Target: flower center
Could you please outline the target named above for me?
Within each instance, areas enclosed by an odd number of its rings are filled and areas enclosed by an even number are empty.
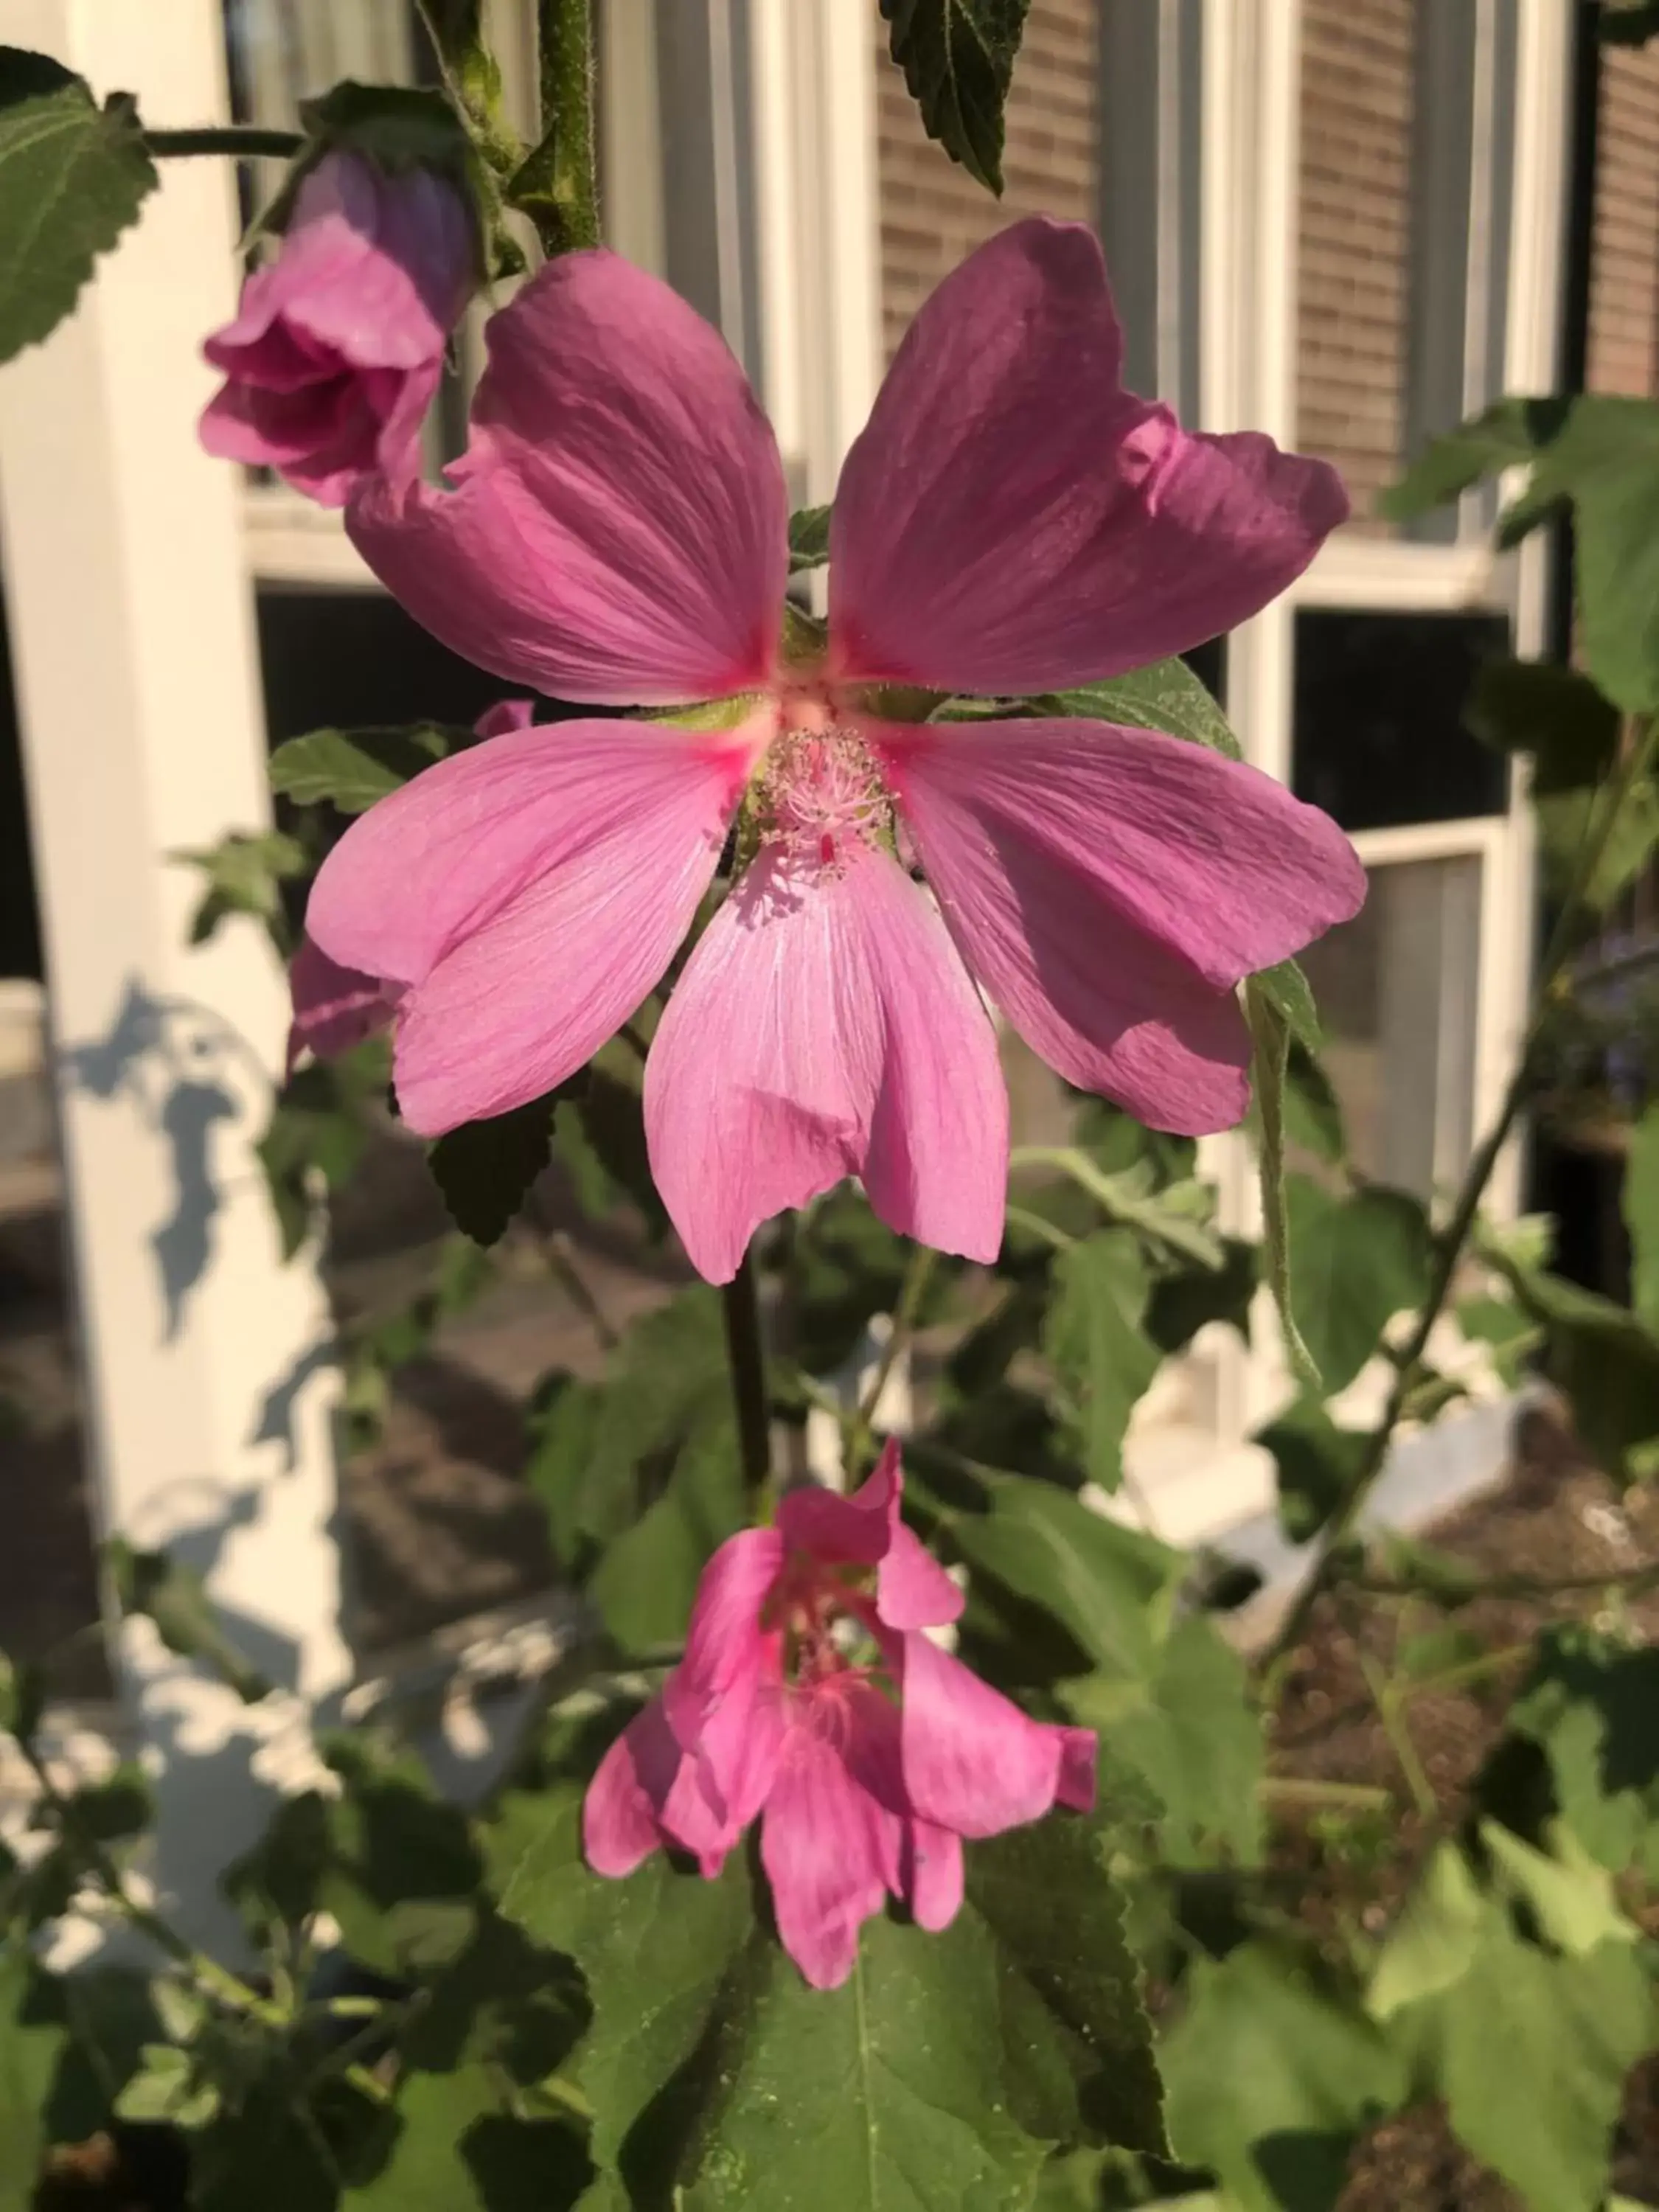
[[[823,869],[838,872],[857,849],[890,834],[893,807],[873,756],[854,725],[842,720],[830,689],[822,683],[808,681],[788,685],[778,697],[779,723],[756,789],[757,817],[763,840]]]

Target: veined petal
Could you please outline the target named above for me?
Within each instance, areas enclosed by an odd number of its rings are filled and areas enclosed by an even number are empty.
[[[352,501],[347,526],[369,565],[416,619],[465,658],[553,696],[602,704],[661,704],[731,696],[763,684],[772,666],[787,573],[787,498],[776,443],[739,367],[718,335],[668,287],[607,252],[592,250],[550,260],[486,326],[489,361],[474,402],[471,445],[450,472],[454,489],[367,483]]]
[[[514,730],[434,765],[357,818],[320,870],[308,907],[308,929],[332,959],[409,985],[397,1025],[396,1076],[400,1108],[412,1129],[429,1135],[538,1097],[580,1066],[639,1004],[665,969],[717,865],[726,829],[762,737],[740,731],[696,736],[662,726],[580,720]]]
[[[882,1906],[886,1893],[898,1888],[904,1839],[904,1816],[873,1792],[825,1727],[801,1720],[789,1727],[778,1772],[766,1804],[762,1834],[762,1860],[772,1892],[781,1940],[810,1984],[823,1990],[841,1985],[854,1964],[860,1928]],[[854,1758],[868,1764],[871,1747],[860,1745]],[[862,1723],[849,1716],[848,1723],[856,1731]]]
[[[1034,217],[999,234],[944,281],[918,313],[843,467],[830,522],[831,660],[837,676],[997,696],[1059,690],[1180,652],[1231,628],[1283,591],[1348,511],[1340,479],[1326,465],[1281,453],[1264,436],[1188,436],[1166,410],[1121,388],[1121,341],[1097,240],[1085,227]]]
[[[583,1849],[589,1863],[600,1875],[623,1876],[632,1872],[664,1839],[658,1815],[673,1790],[683,1756],[667,1725],[660,1699],[652,1699],[608,1749],[588,1789],[583,1804]]]
[[[876,1212],[900,1233],[973,1259],[989,1261],[1000,1248],[1007,1152],[1006,1097],[989,1019],[938,917],[921,893],[885,854],[849,843],[839,868],[823,871],[772,848],[747,871],[694,951],[655,1036],[644,1083],[647,1131],[658,1188],[698,1271],[713,1282],[730,1279],[756,1227],[775,1212],[802,1205],[848,1175],[861,1174]]]
[[[1152,1126],[1197,1134],[1236,1123],[1248,1103],[1249,1040],[1231,988],[1240,978],[1288,957],[1363,903],[1366,879],[1350,844],[1333,823],[1259,771],[1165,734],[1079,720],[871,728],[866,734],[901,804],[945,917],[969,963],[1012,1025],[1068,1080],[1117,1099]]]
[[[903,1638],[901,1734],[904,1784],[915,1811],[922,1819],[969,1838],[985,1838],[1039,1818],[1050,1810],[1060,1790],[1063,1771],[1072,1784],[1079,1780],[1076,1753],[1066,1740],[1074,1732],[1034,1721],[957,1660],[918,1633]]]
[[[960,1837],[951,1830],[917,1818],[910,1822],[907,1892],[916,1923],[929,1932],[939,1932],[952,1922],[963,1901],[964,1888],[963,1852]]]
[[[307,1048],[320,1059],[332,1059],[392,1023],[396,996],[377,977],[341,967],[320,950],[307,934],[303,936],[289,968],[293,1017],[287,1047],[287,1073],[291,1075],[301,1053]]]

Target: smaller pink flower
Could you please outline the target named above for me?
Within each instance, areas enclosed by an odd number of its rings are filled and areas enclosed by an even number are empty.
[[[477,260],[471,216],[457,190],[432,171],[419,167],[392,176],[354,153],[329,154],[304,178],[278,254],[246,280],[237,318],[206,341],[204,353],[228,380],[204,413],[199,435],[210,453],[276,470],[289,484],[326,506],[342,506],[363,477],[377,473],[402,486],[419,473],[419,432],[441,375],[446,345],[473,286]]]
[[[774,1528],[744,1531],[720,1547],[702,1577],[683,1661],[603,1760],[584,1803],[584,1850],[597,1873],[623,1877],[661,1844],[690,1852],[712,1880],[751,1820],[763,1817],[761,1851],[783,1945],[814,1987],[837,1987],[853,1970],[860,1926],[894,1895],[931,1931],[947,1927],[963,1901],[963,1838],[984,1838],[1040,1818],[1059,1803],[1085,1810],[1094,1802],[1096,1741],[1092,1732],[1035,1722],[921,1632],[957,1619],[963,1595],[899,1516],[902,1480],[897,1444],[889,1442],[873,1474],[853,1498],[809,1489],[786,1496]]]
[[[334,1059],[390,1025],[406,987],[334,962],[308,934],[303,937],[289,968],[292,1015],[286,1050],[284,1079],[291,1078],[302,1055],[307,1051],[320,1060]],[[535,702],[526,698],[509,698],[493,705],[474,723],[475,736],[484,741],[532,726]]]

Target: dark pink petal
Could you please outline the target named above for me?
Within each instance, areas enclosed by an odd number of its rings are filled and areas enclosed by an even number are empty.
[[[659,1698],[653,1700],[640,1712],[608,1750],[590,1784],[583,1804],[583,1848],[589,1864],[602,1876],[625,1876],[664,1841],[658,1818],[659,1808],[668,1800],[682,1763],[682,1753],[668,1727]]]
[[[1093,1729],[1063,1727],[1060,1730],[1061,1740],[1061,1768],[1056,1795],[1058,1802],[1082,1812],[1091,1809],[1096,1801],[1098,1738]]]
[[[872,728],[867,732],[902,806],[945,915],[968,961],[1012,1025],[1067,1080],[1115,1098],[1152,1126],[1195,1134],[1232,1125],[1246,1107],[1249,1040],[1231,988],[1240,978],[1290,956],[1363,903],[1366,879],[1350,844],[1333,823],[1259,771],[1165,734],[1079,720]]]
[[[502,1111],[546,1092],[589,1059],[661,976],[709,881],[757,744],[739,731],[695,736],[659,725],[580,721],[519,729],[438,763],[357,819],[325,861],[311,895],[307,927],[335,960],[409,984],[397,1030],[396,1080],[400,1108],[411,1129],[426,1135]]]
[[[956,1658],[940,1650],[924,1636],[911,1633],[903,1638],[901,1728],[904,1784],[917,1815],[968,1838],[983,1838],[1037,1819],[1051,1809],[1059,1791],[1064,1760],[1076,1758],[1066,1741],[1069,1730],[1035,1722]]]
[[[764,1811],[761,1858],[772,1890],[781,1940],[811,1984],[827,1990],[844,1983],[855,1961],[860,1928],[882,1906],[886,1893],[897,1888],[904,1837],[904,1818],[854,1774],[830,1735],[812,1724],[797,1723],[787,1730],[782,1759]]]
[[[964,1873],[961,1838],[951,1831],[920,1819],[910,1823],[908,1879],[904,1886],[916,1923],[929,1932],[939,1932],[951,1923],[963,1901]]]
[[[535,701],[525,697],[501,700],[486,710],[474,724],[475,734],[481,738],[492,738],[531,726],[534,720]]]
[[[842,470],[830,525],[832,661],[839,676],[996,696],[1039,692],[1097,679],[1185,649],[1233,627],[1285,590],[1348,511],[1339,477],[1323,464],[1279,453],[1267,438],[1187,436],[1166,411],[1121,389],[1121,338],[1097,240],[1086,228],[1034,218],[1000,233],[944,281],[917,315]]]
[[[788,1492],[778,1505],[777,1528],[787,1545],[825,1564],[877,1565],[877,1615],[884,1626],[900,1630],[945,1624],[960,1617],[964,1595],[899,1516],[902,1480],[898,1442],[887,1440],[873,1472],[850,1498],[813,1485]]]
[[[779,1627],[768,1618],[768,1607],[784,1566],[785,1540],[777,1528],[740,1531],[720,1546],[703,1571],[688,1629],[684,1656],[664,1688],[665,1708],[677,1740],[696,1759],[704,1795],[720,1819],[741,1828],[757,1813],[769,1785],[779,1750],[781,1720],[776,1693],[781,1680]]]
[[[320,1059],[335,1058],[392,1022],[396,998],[377,977],[339,966],[305,935],[289,967],[293,1018],[288,1042],[286,1071],[290,1076],[302,1051],[308,1050]]]
[[[451,471],[453,490],[368,483],[351,505],[348,527],[369,564],[416,618],[466,659],[550,696],[603,704],[660,703],[727,696],[764,684],[774,664],[787,568],[787,500],[776,444],[738,366],[717,334],[665,285],[604,251],[566,254],[547,264],[487,325],[489,362],[474,403],[470,448]]]
[[[1007,1154],[1006,1098],[990,1021],[932,905],[886,854],[852,844],[836,872],[797,864],[775,850],[765,852],[739,882],[693,953],[657,1032],[645,1079],[645,1113],[653,1168],[659,1191],[696,1267],[712,1282],[730,1279],[757,1226],[776,1212],[802,1205],[848,1175],[861,1175],[875,1212],[899,1233],[975,1260],[989,1261],[1000,1247]]]

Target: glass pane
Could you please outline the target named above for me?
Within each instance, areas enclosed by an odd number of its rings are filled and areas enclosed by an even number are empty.
[[[410,0],[224,0],[233,112],[237,119],[276,129],[294,126],[301,101],[349,76],[369,83],[417,82],[417,23]]]
[[[1358,915],[1316,943],[1300,957],[1318,1002],[1327,1038],[1324,1061],[1343,1106],[1352,1157],[1362,1172],[1427,1197],[1458,1179],[1472,1145],[1482,862],[1477,855],[1447,860],[1394,864],[1371,869],[1368,900]]]
[[[1491,613],[1406,614],[1309,609],[1297,614],[1291,781],[1297,795],[1327,810],[1348,831],[1501,815],[1507,805],[1507,766],[1502,757],[1479,744],[1462,726],[1463,708],[1480,664],[1509,649],[1508,619]]]

